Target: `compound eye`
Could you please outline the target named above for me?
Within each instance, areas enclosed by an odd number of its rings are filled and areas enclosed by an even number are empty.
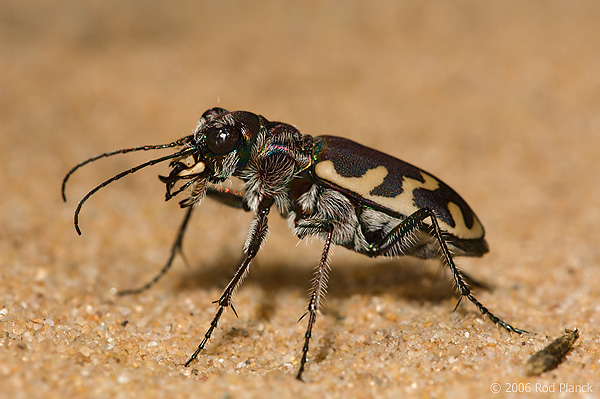
[[[229,113],[228,112],[228,111],[222,108],[218,107],[214,107],[214,108],[209,109],[202,114],[202,118],[206,120],[212,120],[221,115]]]
[[[206,143],[209,151],[216,155],[223,155],[229,153],[238,147],[241,143],[242,134],[239,130],[231,126],[224,126],[222,127],[211,127],[206,132]]]

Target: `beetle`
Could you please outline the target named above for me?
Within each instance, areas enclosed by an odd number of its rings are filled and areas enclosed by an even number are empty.
[[[170,160],[170,174],[159,177],[166,187],[166,201],[186,191],[185,198],[178,203],[187,210],[166,263],[153,279],[138,289],[119,292],[123,295],[142,292],[155,284],[170,268],[176,255],[182,251],[182,241],[193,210],[207,197],[254,214],[243,248],[244,259],[217,301],[216,313],[200,344],[184,365],[189,366],[198,356],[212,336],[226,308],[230,307],[237,316],[231,301],[247,274],[251,263],[264,242],[268,231],[268,216],[273,206],[287,220],[294,234],[301,239],[312,236],[320,237],[324,243],[322,255],[315,272],[306,313],[300,318],[308,317],[297,378],[301,380],[307,361],[313,328],[326,291],[329,268],[329,255],[332,245],[338,245],[370,257],[394,257],[406,255],[426,259],[439,257],[451,273],[459,298],[457,306],[464,297],[474,304],[481,313],[510,332],[521,334],[527,332],[514,327],[497,317],[479,302],[472,293],[465,274],[456,265],[453,256],[481,256],[488,251],[483,225],[468,204],[449,186],[433,175],[417,167],[386,154],[341,137],[305,135],[289,124],[269,121],[263,116],[244,111],[231,112],[219,107],[204,111],[194,133],[167,144],[127,148],[98,155],[78,164],[68,172],[63,181],[62,192],[65,201],[65,186],[70,176],[80,167],[104,157],[137,151],[177,148],[176,152],[146,162],[118,174],[95,187],[79,202],[74,215],[75,228],[80,235],[79,214],[88,198],[107,185],[148,166]],[[240,179],[244,186],[240,191],[224,188],[221,184],[232,178]]]

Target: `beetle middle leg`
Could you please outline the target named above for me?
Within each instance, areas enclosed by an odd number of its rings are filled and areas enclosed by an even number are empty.
[[[520,334],[527,333],[527,331],[513,327],[496,316],[480,303],[471,292],[470,288],[463,274],[454,262],[447,244],[434,212],[428,208],[422,208],[407,217],[376,244],[372,244],[367,254],[371,256],[376,256],[383,255],[397,244],[401,242],[401,246],[408,249],[411,239],[415,233],[421,229],[423,220],[429,218],[431,222],[430,232],[438,244],[441,255],[442,262],[450,269],[460,296],[455,309],[458,307],[463,297],[465,297],[474,304],[483,315],[487,315],[494,324],[498,324],[508,331]]]
[[[316,316],[326,292],[329,271],[328,258],[331,246],[333,228],[333,224],[325,224],[323,231],[327,232],[327,235],[320,262],[315,274],[313,281],[313,287],[311,291],[309,303],[307,308],[307,312],[300,317],[299,321],[308,314],[309,318],[303,346],[300,367],[296,377],[297,379],[302,380],[302,375],[307,361],[310,339],[312,335],[312,330],[316,322]]]

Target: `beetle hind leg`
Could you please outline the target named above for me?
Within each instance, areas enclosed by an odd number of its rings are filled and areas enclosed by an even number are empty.
[[[465,277],[458,267],[455,264],[453,260],[434,213],[428,209],[424,209],[424,214],[425,212],[432,222],[431,229],[439,244],[442,261],[448,266],[451,271],[458,291],[461,296],[460,297],[455,308],[456,309],[460,303],[461,299],[465,297],[476,306],[482,315],[487,315],[494,324],[498,324],[508,331],[520,334],[527,333],[527,331],[517,328],[516,328],[497,317],[478,301],[472,293],[469,286],[466,281]]]
[[[508,331],[520,334],[527,333],[527,331],[513,327],[496,316],[478,301],[472,293],[465,276],[462,271],[458,268],[454,262],[443,232],[439,226],[434,212],[428,208],[423,208],[418,210],[406,218],[376,244],[372,244],[369,249],[368,255],[373,256],[385,255],[401,242],[401,248],[407,247],[410,243],[411,239],[415,233],[421,229],[423,221],[428,218],[431,220],[430,233],[433,238],[437,241],[441,260],[451,271],[455,285],[460,297],[455,308],[456,309],[461,302],[462,298],[466,298],[475,305],[482,315],[487,315],[494,324],[498,324]]]

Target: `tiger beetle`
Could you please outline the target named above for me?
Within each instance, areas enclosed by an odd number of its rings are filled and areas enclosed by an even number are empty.
[[[153,159],[118,174],[95,187],[79,202],[74,215],[75,228],[80,235],[79,214],[87,199],[105,186],[143,168],[170,160],[170,174],[158,177],[166,186],[166,201],[184,192],[186,197],[178,203],[186,211],[166,263],[153,279],[138,289],[122,291],[120,295],[140,293],[155,284],[170,268],[176,255],[182,251],[182,241],[193,210],[207,196],[229,206],[251,212],[255,215],[243,247],[244,259],[217,301],[216,313],[200,344],[184,366],[189,366],[204,348],[214,332],[226,308],[230,307],[237,316],[232,304],[233,296],[248,273],[250,264],[265,240],[268,232],[268,216],[273,206],[287,220],[295,235],[301,239],[315,235],[324,241],[322,255],[314,274],[307,310],[301,318],[308,317],[297,378],[301,380],[306,365],[313,328],[324,298],[328,279],[330,250],[333,243],[370,257],[394,257],[407,255],[425,259],[439,257],[451,272],[459,298],[457,305],[466,297],[482,313],[511,333],[527,333],[501,320],[480,303],[471,292],[466,276],[454,263],[453,256],[481,256],[488,251],[482,224],[466,202],[450,187],[430,173],[386,154],[341,137],[305,135],[289,124],[269,121],[262,116],[243,111],[230,112],[221,108],[211,108],[203,114],[193,134],[167,144],[127,148],[97,155],[75,166],[65,176],[62,187],[63,200],[67,180],[80,167],[104,157],[138,151],[177,148],[173,154]],[[232,177],[240,179],[244,186],[240,191],[221,186]]]

